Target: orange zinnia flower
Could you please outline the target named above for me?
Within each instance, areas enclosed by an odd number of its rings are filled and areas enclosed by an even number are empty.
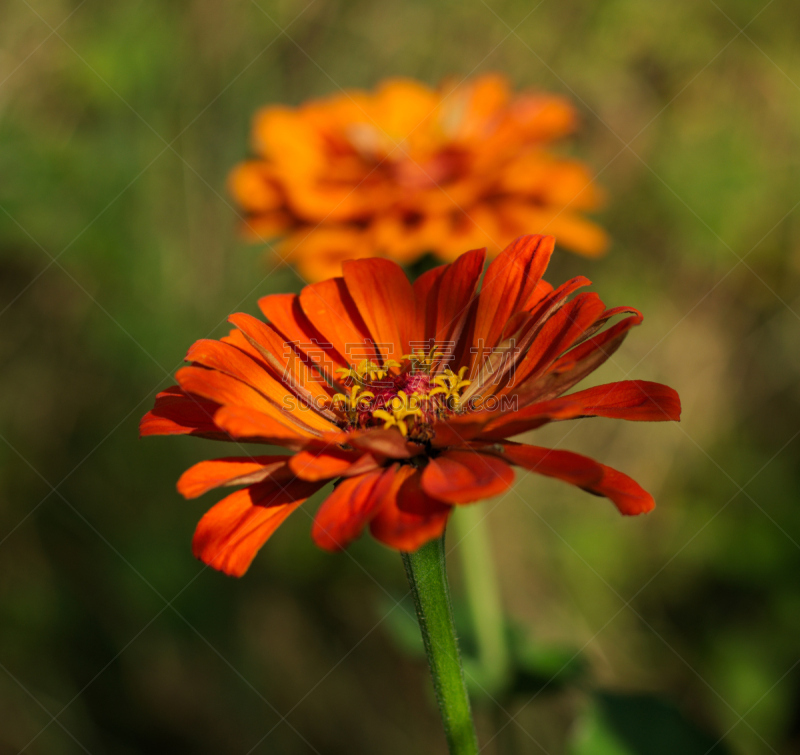
[[[604,231],[578,213],[598,208],[602,198],[584,164],[547,152],[547,146],[576,129],[576,112],[564,98],[543,94],[512,94],[504,77],[484,76],[464,85],[435,91],[414,80],[388,80],[373,93],[354,91],[307,103],[297,108],[274,106],[263,109],[255,118],[253,138],[254,159],[239,165],[229,178],[232,193],[247,215],[247,231],[254,239],[282,238],[276,252],[310,281],[340,275],[342,260],[377,255],[407,264],[429,251],[449,262],[464,250],[486,246],[493,257],[511,240],[530,229],[554,234],[565,247],[592,257],[603,253],[608,243]]]
[[[553,237],[529,236],[516,240],[489,265],[478,293],[486,250],[477,250],[422,275],[412,286],[397,263],[380,258],[344,262],[342,276],[306,286],[301,293],[268,295],[258,302],[268,322],[240,313],[228,318],[236,328],[220,341],[200,340],[191,347],[174,386],[158,395],[154,409],[141,420],[141,435],[191,434],[203,437],[284,446],[295,454],[233,457],[198,463],[181,477],[177,489],[189,499],[220,486],[242,486],[207,511],[194,536],[194,555],[228,574],[242,575],[258,550],[293,510],[330,481],[339,481],[316,515],[311,536],[322,549],[345,548],[367,525],[376,540],[407,552],[442,534],[452,507],[503,493],[515,479],[511,464],[559,479],[612,500],[623,514],[639,514],[654,508],[653,498],[628,476],[582,455],[512,442],[506,439],[554,421],[593,416],[654,421],[679,419],[680,403],[676,392],[665,385],[641,381],[623,381],[562,395],[606,360],[643,316],[627,306],[608,310],[595,293],[573,293],[590,282],[579,276],[555,289],[541,278],[554,247]],[[627,315],[613,326],[605,327],[616,315]]]

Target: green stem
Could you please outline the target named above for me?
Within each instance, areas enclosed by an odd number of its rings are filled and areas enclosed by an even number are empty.
[[[508,683],[511,669],[504,617],[488,533],[482,508],[476,505],[459,507],[454,519],[459,537],[458,549],[461,561],[464,585],[474,633],[478,663],[476,677],[484,691],[490,695],[496,694]]]
[[[460,658],[453,620],[447,576],[443,535],[440,539],[429,542],[414,553],[401,553],[417,611],[419,623],[448,744],[450,755],[477,755],[478,745]]]

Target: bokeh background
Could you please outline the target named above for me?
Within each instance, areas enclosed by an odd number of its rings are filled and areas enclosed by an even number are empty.
[[[582,113],[582,131],[563,149],[587,161],[610,197],[601,221],[614,239],[606,259],[587,261],[561,251],[553,260],[548,280],[587,274],[607,303],[636,305],[647,316],[594,382],[632,377],[666,382],[680,390],[685,408],[680,426],[588,420],[543,429],[535,440],[594,455],[634,476],[660,503],[648,517],[623,521],[608,502],[546,479],[523,475],[505,497],[484,504],[504,605],[530,663],[515,688],[494,699],[475,697],[483,752],[606,755],[800,752],[800,145],[800,16],[790,0],[563,0],[384,0],[228,0],[3,0],[0,11],[0,753],[443,753],[443,741],[399,557],[368,539],[335,557],[316,551],[308,535],[313,505],[291,517],[238,582],[203,568],[190,553],[192,528],[211,500],[183,502],[173,484],[187,465],[227,450],[192,438],[137,439],[137,423],[196,338],[223,335],[230,311],[254,311],[258,295],[301,288],[303,282],[237,237],[238,216],[225,190],[226,172],[247,154],[250,116],[262,103],[291,103],[402,74],[434,84],[443,77],[502,71],[516,84],[566,94]],[[449,536],[457,611],[462,600],[457,537]]]

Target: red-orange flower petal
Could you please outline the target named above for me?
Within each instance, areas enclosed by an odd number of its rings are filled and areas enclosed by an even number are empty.
[[[351,364],[356,364],[363,359],[378,359],[373,345],[369,344],[370,334],[362,316],[347,288],[343,278],[337,277],[304,287],[300,294],[300,303],[306,315],[329,344]]]
[[[471,434],[470,440],[477,438],[481,440],[500,440],[520,434],[538,428],[552,421],[572,419],[585,416],[585,408],[582,403],[570,400],[570,396],[546,402],[537,402],[515,412],[510,412],[498,415],[498,413],[487,413],[488,417],[484,425],[479,430]]]
[[[177,489],[187,499],[195,498],[217,487],[236,485],[252,485],[286,468],[288,461],[293,457],[289,455],[274,455],[276,456],[231,457],[200,462],[187,470],[178,481]]]
[[[184,391],[215,401],[223,407],[214,415],[214,422],[221,427],[220,419],[227,411],[240,407],[259,419],[265,431],[264,436],[280,440],[301,437],[315,437],[319,432],[291,413],[283,411],[252,387],[222,372],[198,367],[184,367],[175,374]],[[230,434],[237,435],[230,427],[223,426]],[[336,428],[328,423],[321,428]],[[313,412],[308,412],[309,417],[315,416]]]
[[[583,408],[580,416],[594,416],[623,419],[631,421],[679,421],[681,413],[680,399],[676,391],[668,386],[648,381],[632,380],[597,386],[565,396],[563,400],[581,404]]]
[[[303,481],[289,481],[281,485],[268,481],[242,489],[228,496],[211,508],[201,519],[196,529],[192,545],[194,555],[205,563],[232,576],[241,576],[248,568],[256,553],[288,516],[314,492],[321,487],[321,483],[311,483]]]
[[[410,551],[442,533],[452,507],[503,493],[513,483],[513,464],[566,482],[612,500],[624,515],[651,510],[654,499],[626,475],[580,454],[508,442],[507,437],[554,421],[593,416],[642,421],[679,420],[681,403],[672,388],[644,381],[624,381],[563,394],[607,359],[643,317],[627,306],[607,309],[596,294],[575,293],[589,281],[579,276],[555,289],[540,278],[553,247],[551,238],[521,237],[491,264],[482,288],[478,290],[484,252],[472,251],[448,266],[426,273],[412,288],[398,266],[387,260],[348,261],[344,277],[306,287],[299,295],[274,295],[261,300],[262,309],[270,324],[241,313],[230,317],[237,328],[220,341],[199,340],[188,352],[189,365],[176,374],[180,385],[158,395],[155,408],[142,420],[142,434],[192,434],[280,445],[298,452],[293,456],[236,457],[199,463],[183,474],[178,489],[189,498],[218,486],[247,486],[210,509],[199,525],[194,550],[204,561],[235,575],[243,573],[257,549],[299,502],[331,480],[335,488],[318,512],[312,532],[316,542],[328,551],[345,547],[369,525],[374,538],[392,547]],[[304,370],[313,370],[331,382],[305,383]],[[303,339],[319,340],[320,355]],[[628,315],[614,325],[608,325],[618,315]]]
[[[536,473],[560,479],[593,494],[609,498],[622,514],[631,515],[646,513],[654,508],[655,503],[651,495],[645,491],[632,479],[620,472],[579,454],[567,451],[524,445],[505,443],[503,457],[508,461]]]
[[[561,395],[594,371],[614,354],[626,337],[630,328],[639,325],[642,321],[642,316],[638,314],[626,318],[615,325],[582,342],[571,349],[564,355],[555,361],[543,375],[523,381],[514,388],[524,404],[532,397],[539,400],[546,400]]]
[[[589,327],[606,311],[602,300],[594,293],[580,294],[553,313],[542,326],[525,356],[515,367],[514,380],[522,382],[529,378],[534,379],[544,373],[557,358],[575,344],[585,331]]]
[[[409,342],[412,336],[414,320],[413,301],[413,290],[405,274],[397,264],[388,260],[376,259],[345,262],[343,266],[344,279],[349,292],[360,311],[372,337],[384,360],[397,360],[409,352]]]
[[[229,439],[214,422],[214,415],[220,405],[198,396],[189,395],[178,386],[173,386],[157,394],[154,408],[144,415],[140,423],[140,436],[161,435],[193,435],[215,439]]]
[[[227,319],[236,326],[259,352],[277,377],[305,404],[312,407],[320,407],[331,397],[324,379],[312,373],[307,363],[297,354],[296,350],[269,325],[245,313],[235,313]],[[330,420],[326,419],[323,411],[307,412],[303,422],[317,430],[325,431],[333,429]]]
[[[319,449],[306,449],[292,456],[289,462],[289,467],[297,477],[311,481],[334,479],[338,477],[359,475],[374,470],[380,466],[374,457],[367,453],[362,453],[343,449],[336,445]]]
[[[401,495],[410,487],[413,491],[409,501],[418,500],[419,473],[410,466],[401,466],[396,471],[392,485],[384,496],[383,503],[370,523],[370,532],[374,538],[392,548],[409,552],[416,550],[430,540],[441,536],[444,532],[450,512],[450,507],[438,505],[435,509],[420,513],[403,510],[400,506]]]
[[[284,340],[284,344],[303,357],[301,368],[305,379],[301,381],[303,385],[309,382],[331,382],[334,377],[334,369],[348,364],[346,358],[335,349],[312,323],[302,309],[299,296],[292,294],[274,294],[260,298],[258,304],[263,314]]]
[[[479,249],[462,254],[453,264],[439,268],[442,274],[434,281],[430,274],[418,287],[415,283],[415,295],[418,305],[423,310],[417,316],[417,332],[423,331],[425,344],[432,340],[441,348],[448,344],[455,344],[460,337],[473,303],[476,299],[477,286],[484,268],[485,249]]]
[[[280,406],[286,395],[286,386],[264,369],[264,360],[257,360],[229,343],[208,339],[201,339],[192,345],[186,355],[186,361],[232,377],[255,389],[275,405]]]
[[[474,451],[449,450],[430,460],[422,473],[421,484],[424,491],[434,498],[453,504],[470,503],[500,494],[510,487],[514,480],[514,471],[499,457],[483,455]]]
[[[512,243],[489,265],[484,278],[476,314],[473,343],[491,347],[496,345],[510,317],[523,308],[534,291],[546,268],[554,248],[554,238],[549,236],[523,236]]]
[[[400,469],[399,473],[402,477],[400,485],[397,489],[396,504],[401,512],[429,517],[449,513],[453,505],[428,495],[422,485],[422,479],[423,471],[411,466],[405,466]]]
[[[359,536],[382,503],[387,491],[391,486],[396,473],[394,466],[386,469],[380,469],[355,477],[342,480],[322,504],[314,520],[312,531],[312,537],[317,545],[325,550],[334,551],[343,549]]]

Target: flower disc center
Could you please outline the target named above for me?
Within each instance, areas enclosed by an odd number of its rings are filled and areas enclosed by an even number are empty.
[[[348,430],[381,426],[385,429],[396,427],[403,436],[419,442],[429,440],[433,435],[432,425],[438,420],[461,411],[461,392],[472,382],[463,378],[467,367],[461,367],[457,373],[440,364],[442,355],[433,349],[427,354],[421,351],[402,356],[402,361],[388,360],[382,365],[365,359],[356,366],[336,370],[346,391],[333,395],[331,405],[339,416],[342,428]]]

